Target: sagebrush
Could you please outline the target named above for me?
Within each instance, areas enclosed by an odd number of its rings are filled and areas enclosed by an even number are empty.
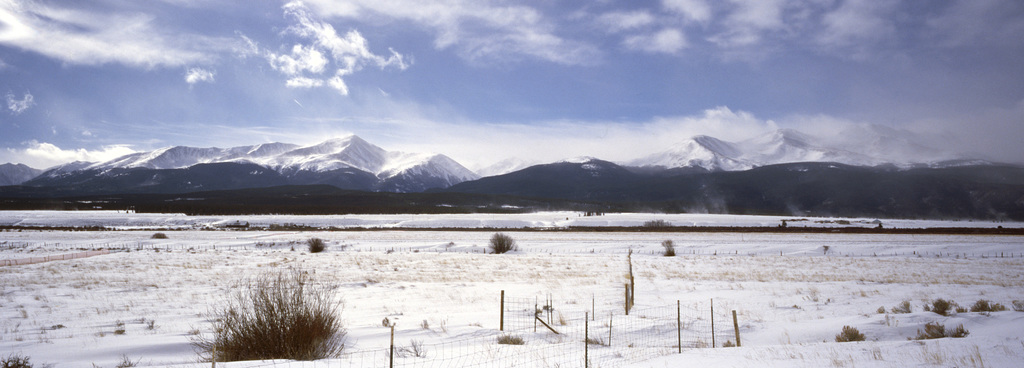
[[[863,333],[859,332],[857,328],[849,326],[844,326],[839,334],[836,335],[835,340],[837,342],[844,342],[863,341],[867,338]]]
[[[213,337],[198,336],[192,342],[204,360],[227,361],[277,359],[314,360],[337,356],[343,349],[346,332],[338,315],[342,303],[336,298],[334,289],[313,283],[302,270],[272,274],[263,274],[251,280],[222,307],[213,311]]]
[[[318,253],[323,251],[327,248],[323,239],[313,237],[307,240],[308,249],[310,253]]]
[[[29,357],[18,354],[12,354],[4,358],[0,359],[0,367],[5,368],[32,368],[33,366],[30,361]]]
[[[516,251],[518,248],[515,241],[512,237],[507,235],[503,233],[494,233],[490,239],[489,246],[493,254],[503,254],[512,251]]]
[[[672,240],[666,240],[661,243],[662,247],[663,245],[664,251],[663,255],[667,257],[671,257],[676,255],[675,249],[674,248],[674,244]]]

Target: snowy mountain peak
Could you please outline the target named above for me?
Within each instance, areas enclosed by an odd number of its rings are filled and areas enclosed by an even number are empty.
[[[915,143],[913,139],[896,131],[884,132],[868,127],[844,134],[833,143],[790,129],[779,129],[764,135],[737,142],[727,142],[708,136],[696,136],[674,145],[663,151],[629,162],[631,166],[675,168],[699,168],[712,171],[721,170],[730,171],[743,170],[766,165],[800,162],[836,162],[858,166],[873,166],[888,163],[904,166],[919,164],[934,151]]]
[[[593,161],[599,161],[599,160],[593,157],[589,156],[577,156],[579,157],[575,157],[569,158],[561,161],[559,162],[569,163],[584,164],[589,163]]]
[[[48,178],[58,178],[75,173],[79,175],[98,175],[86,173],[96,169],[102,175],[116,169],[187,169],[198,164],[226,163],[255,164],[277,172],[293,184],[332,184],[351,189],[405,191],[422,191],[430,188],[445,187],[461,182],[478,178],[476,174],[444,155],[415,153],[389,152],[354,135],[344,137],[334,138],[308,146],[280,143],[269,143],[223,149],[219,148],[199,148],[183,146],[168,147],[146,152],[138,152],[100,163],[79,163],[60,166],[45,173]]]
[[[674,145],[664,152],[656,153],[629,163],[633,166],[675,168],[701,168],[711,171],[725,170],[729,171],[738,170],[746,170],[756,166],[743,159],[743,152],[734,144],[709,136],[699,135]]]

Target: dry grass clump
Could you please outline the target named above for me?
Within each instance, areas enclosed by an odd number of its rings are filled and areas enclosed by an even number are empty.
[[[835,338],[835,342],[841,342],[864,341],[867,337],[856,328],[849,326],[843,326],[841,333],[837,334]]]
[[[511,345],[524,345],[525,341],[521,337],[512,335],[502,335],[498,337],[497,342],[498,344]]]
[[[891,309],[891,313],[896,314],[905,314],[912,313],[912,307],[910,301],[904,300],[899,304]]]
[[[503,254],[512,251],[516,251],[518,248],[515,241],[512,237],[502,233],[494,233],[490,239],[489,246],[493,254]]]
[[[1011,304],[1014,311],[1020,312],[1024,312],[1024,301],[1020,300],[1013,300]]]
[[[970,309],[971,312],[990,312],[1005,311],[1006,307],[998,303],[993,303],[987,300],[981,299],[976,302]]]
[[[294,271],[275,274],[264,274],[254,279],[242,290],[234,295],[226,305],[214,311],[214,333],[212,337],[197,336],[192,342],[203,359],[207,360],[228,361],[276,359],[314,360],[335,356],[344,349],[345,330],[337,313],[340,307],[333,290],[311,283],[303,271]]]

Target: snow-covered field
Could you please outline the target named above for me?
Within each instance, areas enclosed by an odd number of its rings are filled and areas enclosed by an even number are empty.
[[[1012,310],[1013,300],[1024,300],[1024,236],[982,236],[724,233],[506,232],[518,241],[520,251],[504,255],[483,254],[492,231],[208,231],[207,226],[236,222],[345,227],[492,227],[629,226],[660,218],[677,225],[776,226],[782,217],[632,214],[580,217],[573,213],[546,213],[523,215],[371,216],[247,216],[197,217],[106,212],[0,212],[0,225],[41,226],[112,226],[117,231],[0,231],[0,260],[73,253],[98,248],[115,248],[110,254],[18,266],[0,266],[0,358],[15,354],[30,356],[35,366],[74,367],[114,367],[127,358],[143,366],[204,367],[190,345],[190,337],[211,332],[208,311],[223,304],[231,290],[251,277],[271,270],[302,269],[319,282],[336,287],[344,306],[341,316],[348,330],[346,350],[358,354],[323,362],[251,362],[217,363],[224,367],[287,366],[381,366],[390,330],[382,326],[383,317],[396,323],[396,345],[408,346],[412,340],[424,341],[426,358],[399,358],[397,366],[468,366],[466,354],[481,366],[583,367],[583,344],[573,340],[582,329],[583,312],[598,312],[588,333],[605,336],[612,320],[612,346],[590,345],[591,366],[672,367],[690,365],[711,367],[822,366],[855,367],[1012,367],[1024,365],[1024,313]],[[524,329],[522,316],[507,315],[508,327],[528,341],[523,347],[497,346],[501,289],[512,304],[554,299],[554,327],[572,338],[557,339],[543,330]],[[986,313],[966,312],[947,317],[923,311],[923,305],[937,298],[951,299],[968,308],[981,298],[1007,306],[1007,311]],[[882,219],[886,227],[1022,227],[1019,223],[944,222]],[[961,324],[971,333],[966,337],[910,341],[929,322],[942,323],[949,329]],[[631,317],[621,316],[630,249],[636,281],[636,309]],[[844,326],[854,326],[868,337],[864,342],[838,343],[833,340]],[[680,354],[674,344],[677,300],[685,327],[690,328]],[[721,348],[725,339],[733,339],[731,311],[736,310],[743,347]],[[314,236],[328,241],[328,251],[310,255],[303,242]],[[716,348],[692,348],[712,344],[708,321],[714,299]],[[678,257],[661,257],[663,240],[674,241]],[[618,346],[616,342],[648,339],[655,348]],[[908,300],[914,312],[896,315],[889,310]],[[825,227],[824,219],[811,219],[797,223]],[[867,226],[874,219],[846,219]],[[151,239],[156,230],[170,239]]]

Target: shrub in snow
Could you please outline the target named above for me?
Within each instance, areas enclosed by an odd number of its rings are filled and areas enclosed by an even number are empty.
[[[940,298],[933,301],[930,306],[928,305],[924,306],[926,311],[930,311],[943,316],[948,316],[950,311],[957,303]]]
[[[1012,301],[1012,306],[1014,310],[1020,312],[1024,312],[1024,301],[1020,300],[1016,300]]]
[[[969,335],[969,331],[964,328],[962,324],[951,330],[947,331],[944,325],[934,322],[926,323],[924,330],[918,330],[917,340],[934,339],[946,337],[961,338]]]
[[[1005,311],[1006,307],[998,303],[993,303],[987,300],[981,299],[976,302],[970,309],[971,312],[984,312]]]
[[[865,337],[866,338],[864,334],[860,333],[858,329],[854,327],[848,326],[844,326],[839,334],[836,335],[835,340],[837,342],[865,341]]]
[[[517,250],[517,246],[515,240],[511,237],[505,234],[501,233],[494,233],[490,239],[489,247],[494,254],[501,254]]]
[[[955,328],[947,332],[946,336],[948,337],[957,338],[961,338],[966,337],[970,333],[963,327],[962,323]]]
[[[664,249],[664,256],[669,257],[675,256],[676,255],[674,247],[674,244],[672,240],[666,240],[661,243]]]
[[[903,301],[899,304],[891,309],[892,314],[904,314],[911,313],[912,311],[912,307],[910,301],[904,300],[906,301]]]
[[[311,238],[307,240],[308,249],[310,253],[318,253],[324,251],[326,248],[325,242],[319,238]]]
[[[161,233],[160,232],[153,234],[151,238],[154,239],[168,239],[168,237],[165,233]]]
[[[410,339],[410,345],[405,347],[400,347],[397,352],[400,357],[409,357],[426,358],[426,351],[421,340]]]
[[[114,367],[117,368],[124,368],[137,367],[140,359],[138,360],[133,361],[126,355],[122,355],[122,360]]]
[[[502,335],[498,337],[497,342],[498,344],[513,345],[524,345],[525,341],[521,337],[512,335]]]
[[[32,368],[33,366],[30,362],[30,358],[28,357],[17,354],[12,354],[0,360],[0,367],[5,368]]]
[[[198,336],[191,341],[203,359],[221,361],[280,359],[309,360],[321,359],[337,355],[345,348],[343,343],[346,332],[337,313],[341,305],[332,289],[311,283],[302,270],[275,274],[264,274],[252,280],[223,306],[213,311],[213,337]]]

